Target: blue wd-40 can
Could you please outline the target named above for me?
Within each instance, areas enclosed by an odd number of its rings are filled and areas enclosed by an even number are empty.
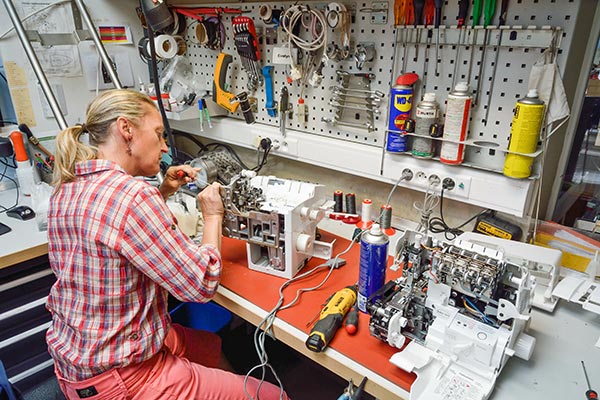
[[[367,313],[367,302],[371,296],[381,288],[385,283],[386,270],[387,264],[389,239],[381,229],[379,224],[373,224],[370,231],[363,233],[361,239],[358,290],[357,303],[360,311]]]
[[[406,120],[410,118],[412,108],[413,96],[414,91],[412,85],[400,85],[392,86],[390,98],[390,107],[388,129],[386,148],[387,152],[403,152],[408,151],[408,139],[405,126]]]

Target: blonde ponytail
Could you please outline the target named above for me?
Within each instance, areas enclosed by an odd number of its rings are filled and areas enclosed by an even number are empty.
[[[75,178],[75,164],[82,161],[95,159],[96,155],[96,149],[81,142],[80,138],[85,128],[81,126],[76,126],[65,129],[58,134],[56,138],[56,153],[54,169],[53,184],[58,188],[61,184],[73,181]]]
[[[123,89],[116,89],[103,92],[90,103],[86,112],[86,122],[81,126],[70,127],[57,134],[56,143],[57,148],[54,171],[54,183],[57,191],[63,183],[72,182],[75,178],[75,166],[78,162],[95,159],[97,155],[97,146],[106,142],[115,121],[120,117],[124,117],[137,126],[148,110],[147,105],[156,108],[155,104],[147,95],[133,90]],[[89,137],[89,145],[84,143],[80,140],[82,133],[87,133]]]

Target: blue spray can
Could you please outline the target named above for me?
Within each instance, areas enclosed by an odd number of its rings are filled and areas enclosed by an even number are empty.
[[[357,302],[360,311],[367,313],[367,303],[369,298],[385,284],[386,269],[387,265],[389,239],[381,229],[379,224],[373,224],[370,231],[363,233],[361,237],[360,257]]]
[[[391,88],[390,102],[390,106],[386,150],[395,153],[404,152],[408,151],[408,138],[406,135],[406,120],[410,118],[412,106],[414,90],[412,85],[397,84]]]

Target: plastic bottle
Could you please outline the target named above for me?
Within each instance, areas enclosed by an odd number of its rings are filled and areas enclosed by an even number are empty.
[[[13,131],[9,136],[13,144],[13,146],[17,163],[17,168],[16,172],[20,190],[22,195],[29,196],[32,194],[34,183],[33,169],[28,158],[23,139],[22,133],[18,131]]]

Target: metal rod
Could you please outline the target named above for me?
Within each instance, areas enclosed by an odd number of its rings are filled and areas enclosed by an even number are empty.
[[[73,0],[77,6],[86,25],[97,48],[98,52],[107,72],[116,88],[118,89],[122,89],[122,85],[112,62],[100,38],[92,20],[82,0]]]
[[[51,109],[57,121],[60,130],[68,128],[67,123],[61,111],[57,100],[47,79],[38,59],[32,46],[29,41],[21,21],[11,0],[3,0],[6,9],[31,65],[43,91]]]

